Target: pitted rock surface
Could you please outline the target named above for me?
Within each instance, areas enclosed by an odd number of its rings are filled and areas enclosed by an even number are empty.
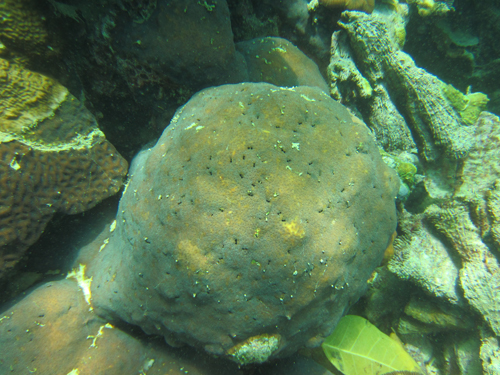
[[[369,129],[344,107],[315,87],[282,88],[264,83],[245,83],[204,89],[178,111],[155,146],[141,154],[133,163],[132,176],[121,201],[115,230],[88,269],[92,280],[92,303],[96,312],[108,318],[121,319],[140,326],[146,333],[163,335],[170,345],[188,344],[218,355],[225,355],[241,364],[263,361],[292,353],[302,346],[317,346],[330,334],[346,309],[362,295],[371,272],[380,262],[396,225],[395,196],[398,190],[398,177],[382,161]]]

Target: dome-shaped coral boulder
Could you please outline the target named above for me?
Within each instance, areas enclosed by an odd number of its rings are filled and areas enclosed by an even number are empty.
[[[270,358],[290,354],[303,345],[317,346],[333,329],[344,312],[364,291],[368,277],[381,260],[396,225],[395,196],[398,189],[398,177],[382,161],[368,128],[318,88],[305,87],[283,88],[264,83],[245,83],[205,89],[196,95],[178,111],[154,148],[142,153],[134,163],[131,179],[121,201],[115,230],[89,269],[92,276],[92,304],[98,314],[139,325],[148,334],[162,334],[171,345],[186,343],[219,355],[225,355],[241,364],[262,362]]]

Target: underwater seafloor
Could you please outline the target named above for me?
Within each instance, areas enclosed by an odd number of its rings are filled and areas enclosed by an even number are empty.
[[[500,6],[496,0],[308,0],[3,0],[0,9],[0,374],[332,374],[500,374]]]

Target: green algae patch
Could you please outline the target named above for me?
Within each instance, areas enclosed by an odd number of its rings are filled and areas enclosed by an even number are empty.
[[[464,123],[468,125],[474,124],[482,111],[486,109],[486,105],[490,101],[487,95],[480,92],[472,93],[469,92],[464,94],[448,83],[447,85],[443,85],[442,90],[446,98],[451,105],[459,114]]]
[[[396,171],[402,182],[406,184],[410,188],[412,188],[414,184],[414,178],[417,173],[417,167],[413,164],[409,162],[405,161],[400,158],[395,156],[388,153],[382,149],[379,149],[380,154],[387,165],[388,165]]]

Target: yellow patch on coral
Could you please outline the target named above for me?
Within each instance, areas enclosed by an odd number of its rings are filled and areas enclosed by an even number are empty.
[[[303,226],[298,219],[295,219],[290,222],[282,222],[282,223],[284,230],[285,236],[289,237],[291,239],[296,239],[296,238],[300,239],[304,238],[306,233],[304,228]]]
[[[203,254],[203,251],[195,244],[194,244],[189,240],[183,240],[178,243],[178,248],[179,252],[178,256],[178,260],[182,262],[182,266],[186,266],[188,270],[189,269],[193,271],[200,269],[205,270],[210,267],[210,265],[213,261],[213,257],[209,254]]]

